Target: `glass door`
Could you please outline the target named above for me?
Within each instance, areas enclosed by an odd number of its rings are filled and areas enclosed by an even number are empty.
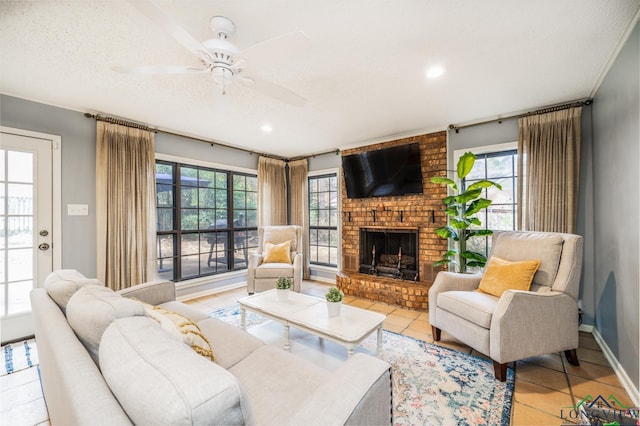
[[[40,285],[46,276],[53,269],[52,245],[52,140],[48,140],[8,133],[3,130],[0,134],[0,312],[3,342],[14,340],[33,334],[29,294],[32,289]]]

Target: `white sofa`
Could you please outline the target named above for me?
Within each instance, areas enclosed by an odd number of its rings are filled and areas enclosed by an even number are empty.
[[[372,356],[357,353],[335,371],[328,371],[281,349],[267,345],[252,335],[175,300],[175,288],[172,282],[145,283],[114,294],[94,279],[87,279],[75,270],[61,270],[49,275],[43,288],[34,289],[31,294],[43,390],[52,425],[197,424],[328,425],[351,424],[391,424],[391,373],[389,364]],[[173,336],[145,314],[143,301],[181,314],[195,322],[211,345],[216,362],[202,356]]]

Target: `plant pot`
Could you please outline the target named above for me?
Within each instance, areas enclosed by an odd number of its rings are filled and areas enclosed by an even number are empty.
[[[338,302],[327,302],[328,316],[331,317],[335,317],[339,316],[341,311],[342,301]]]
[[[289,289],[276,289],[277,295],[279,301],[287,301],[288,299],[289,293]]]

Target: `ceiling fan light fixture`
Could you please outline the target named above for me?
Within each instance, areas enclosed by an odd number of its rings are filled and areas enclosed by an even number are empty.
[[[223,95],[226,94],[226,87],[231,84],[231,81],[233,77],[233,71],[227,67],[223,66],[214,66],[211,71],[216,86],[220,91]]]

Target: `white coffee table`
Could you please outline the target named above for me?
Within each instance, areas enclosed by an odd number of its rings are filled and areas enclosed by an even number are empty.
[[[283,324],[286,338],[285,349],[290,350],[290,326],[345,346],[350,356],[354,353],[354,349],[366,338],[375,331],[377,331],[377,355],[380,355],[382,347],[382,326],[385,319],[385,315],[350,306],[343,305],[339,316],[329,318],[325,300],[315,297],[290,291],[287,301],[279,301],[275,289],[242,298],[238,300],[241,310],[241,327],[246,330],[246,311],[250,311]]]

